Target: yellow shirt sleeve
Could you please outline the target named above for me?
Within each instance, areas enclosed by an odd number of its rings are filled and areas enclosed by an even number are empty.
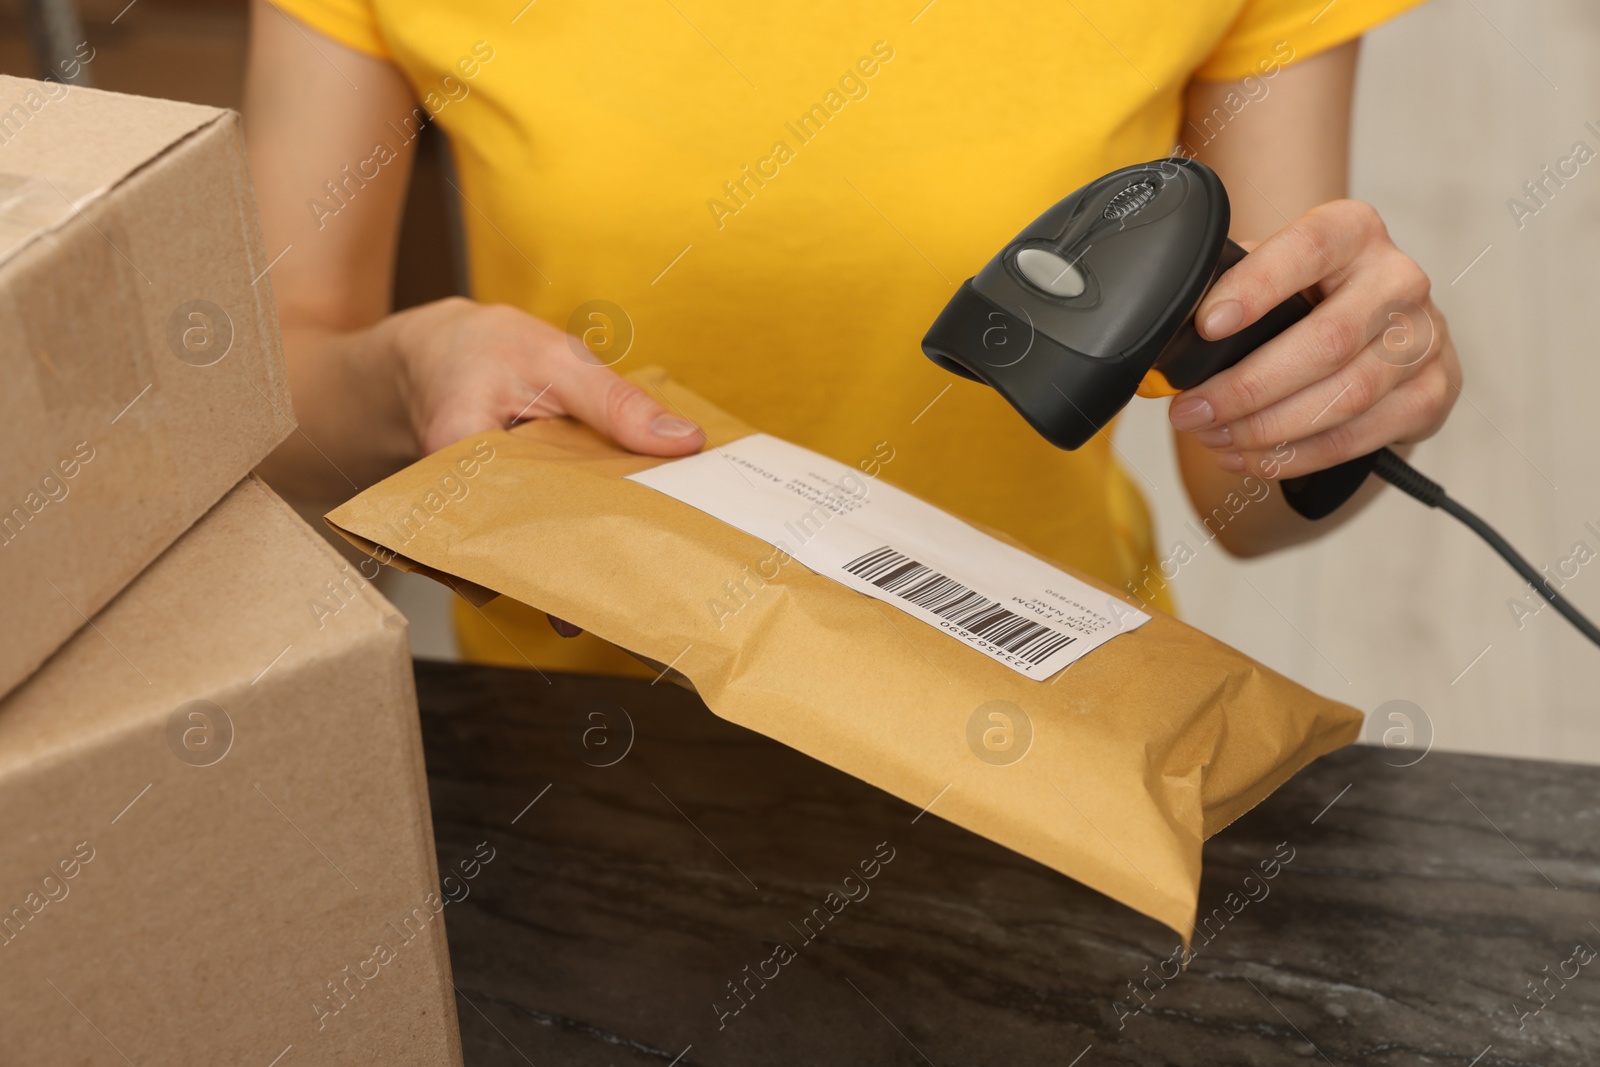
[[[1416,5],[1423,0],[1246,0],[1236,20],[1194,76],[1207,81],[1235,81],[1253,75],[1275,72],[1276,68],[1311,56],[1354,39],[1375,26]]]
[[[372,0],[271,0],[274,6],[298,21],[340,44],[359,52],[385,60],[393,58],[380,30]]]

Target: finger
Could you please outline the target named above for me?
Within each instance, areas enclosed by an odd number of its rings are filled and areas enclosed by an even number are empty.
[[[575,358],[557,362],[552,390],[563,410],[605,434],[630,451],[653,455],[683,455],[699,450],[705,443],[704,433],[693,422],[663,407],[644,390],[608,369]]]
[[[1341,200],[1318,206],[1262,242],[1257,248],[1219,278],[1198,307],[1194,321],[1201,336],[1213,340],[1230,335],[1253,322],[1292,295],[1333,276],[1342,285],[1344,270],[1368,242],[1385,231],[1375,209],[1361,201]]]
[[[1200,443],[1212,448],[1245,451],[1268,448],[1279,442],[1296,440],[1340,426],[1376,405],[1401,383],[1423,372],[1426,365],[1422,360],[1403,365],[1391,364],[1381,341],[1374,339],[1367,347],[1328,376],[1259,411],[1222,426],[1195,434]]]
[[[1176,429],[1190,431],[1230,424],[1281,401],[1336,372],[1365,347],[1382,327],[1372,321],[1371,308],[1376,298],[1366,287],[1348,286],[1320,304],[1306,317],[1235,364],[1174,398],[1168,416]]]
[[[421,435],[422,450],[427,454],[470,436],[489,431],[508,428],[522,421],[562,413],[549,385],[534,387],[519,374],[474,378],[455,383],[452,393],[441,401]]]
[[[1445,368],[1436,362],[1397,387],[1374,406],[1342,424],[1301,439],[1267,448],[1218,455],[1219,466],[1228,471],[1251,471],[1272,479],[1293,478],[1328,468],[1392,444],[1414,442],[1430,436],[1441,425],[1451,405],[1453,386]]]
[[[443,412],[431,422],[422,435],[420,444],[423,454],[430,454],[455,442],[479,433],[499,428],[497,423],[483,411]]]
[[[582,629],[570,623],[555,616],[547,614],[547,618],[552,628],[563,638],[572,638],[583,634]]]
[[[419,436],[419,443],[424,454],[429,454],[465,438],[484,432],[506,428],[500,413],[502,406],[488,390],[480,388],[469,392],[461,392],[446,398],[434,412]]]

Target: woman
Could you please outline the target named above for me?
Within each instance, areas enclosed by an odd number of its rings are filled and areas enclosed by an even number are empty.
[[[1172,400],[1170,416],[1187,491],[1203,515],[1252,477],[1293,477],[1436,432],[1459,390],[1459,364],[1423,271],[1393,245],[1375,210],[1346,196],[1350,108],[1360,34],[1415,0],[1078,0],[979,6],[967,0],[889,5],[820,0],[786,9],[710,0],[594,4],[323,0],[255,0],[246,108],[246,133],[290,369],[301,430],[264,469],[289,493],[339,496],[457,438],[531,418],[571,414],[638,452],[675,457],[701,448],[702,434],[617,375],[652,363],[758,428],[849,462],[877,463],[890,481],[1122,588],[1156,562],[1149,514],[1104,433],[1075,454],[1053,450],[985,387],[953,379],[919,355],[920,338],[956,286],[1043,208],[1104,171],[1180,151],[1213,166],[1231,192],[1234,236],[1256,251],[1219,281],[1197,313],[1205,336],[1226,336],[1300,289],[1321,300],[1313,314],[1227,372]],[[456,158],[474,296],[389,313],[396,235],[417,127],[427,120],[443,127]],[[468,658],[596,672],[641,673],[634,660],[588,635],[562,642],[533,611],[502,601],[457,616]],[[1312,525],[1270,493],[1219,531],[1235,554],[1258,554],[1326,533],[1378,491],[1375,480],[1333,519]],[[1397,360],[1381,341],[1397,306],[1423,324],[1421,347]]]

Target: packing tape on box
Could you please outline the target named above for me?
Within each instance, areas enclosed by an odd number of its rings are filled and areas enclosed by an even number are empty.
[[[27,569],[31,555],[44,553],[40,540],[52,539],[59,550],[95,533],[51,521],[50,510],[72,507],[71,495],[85,492],[100,499],[102,506],[131,515],[161,502],[150,500],[152,492],[174,501],[183,491],[151,344],[145,292],[153,287],[135,264],[135,241],[110,204],[90,196],[82,209],[67,198],[83,192],[65,179],[0,175],[0,225],[27,225],[37,236],[0,264],[0,345],[21,347],[4,362],[18,372],[0,393],[0,418],[21,418],[23,413],[46,413],[53,432],[16,443],[5,484],[0,484],[0,543]],[[43,574],[56,588],[46,601],[64,597],[74,612],[80,604],[104,602],[103,590],[86,588],[76,566],[56,566]],[[27,529],[42,523],[39,534]]]

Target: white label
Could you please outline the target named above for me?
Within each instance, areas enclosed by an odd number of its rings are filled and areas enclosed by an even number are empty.
[[[1146,614],[904,492],[824,456],[764,434],[753,434],[732,443],[627,476],[766,542],[818,574],[894,606],[1030,678],[1044,680],[1116,636],[1150,621]]]

